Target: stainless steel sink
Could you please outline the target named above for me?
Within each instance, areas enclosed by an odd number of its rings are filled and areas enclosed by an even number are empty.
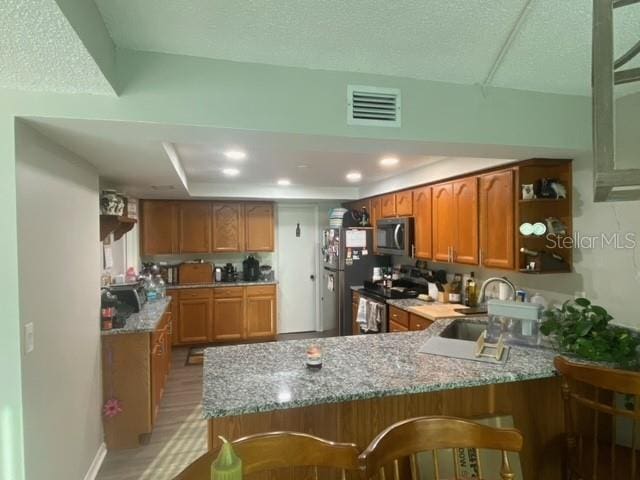
[[[487,323],[462,319],[455,320],[442,331],[439,336],[445,338],[472,341],[476,341],[483,331],[487,330]]]

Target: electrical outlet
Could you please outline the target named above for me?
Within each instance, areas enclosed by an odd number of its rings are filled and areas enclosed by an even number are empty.
[[[34,349],[34,325],[31,321],[30,323],[24,325],[24,344],[25,354],[31,353]]]

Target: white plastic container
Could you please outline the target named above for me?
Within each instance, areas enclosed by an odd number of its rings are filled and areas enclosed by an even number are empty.
[[[489,319],[488,323],[487,334],[489,342],[496,342],[501,333],[506,343],[532,346],[536,346],[540,344],[540,333],[539,329],[541,321],[542,305],[536,304],[492,299],[487,302]]]

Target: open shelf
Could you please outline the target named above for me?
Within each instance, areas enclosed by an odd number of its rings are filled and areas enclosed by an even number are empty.
[[[106,215],[100,215],[100,240],[103,241],[112,233],[114,234],[114,240],[119,240],[123,235],[131,230],[137,222],[136,219],[124,216]]]
[[[524,269],[519,269],[520,274],[521,273],[528,274],[538,274],[536,275],[544,274],[548,274],[567,273],[571,273],[571,268],[567,268],[567,269],[554,270],[540,271]]]
[[[535,198],[533,199],[521,199],[520,198],[519,203],[549,203],[564,202],[568,200],[568,198]]]

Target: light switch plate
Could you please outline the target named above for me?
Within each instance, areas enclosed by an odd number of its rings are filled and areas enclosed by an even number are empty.
[[[34,324],[31,322],[24,325],[24,346],[26,354],[31,353],[34,349]]]

